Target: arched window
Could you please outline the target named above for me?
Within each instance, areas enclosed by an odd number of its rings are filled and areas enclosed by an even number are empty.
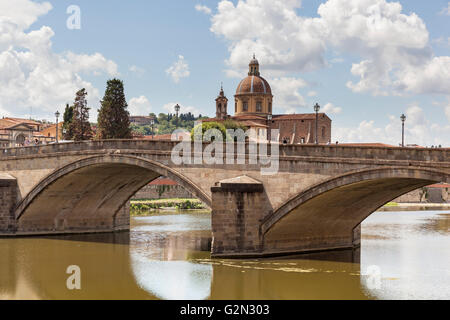
[[[262,110],[262,102],[260,101],[259,100],[256,104],[256,112],[261,112]]]
[[[16,144],[19,145],[24,145],[25,140],[25,136],[23,134],[19,134],[16,138]]]
[[[322,127],[322,138],[325,138],[326,132],[326,128],[324,127]]]
[[[237,113],[237,102],[235,102],[235,113]]]
[[[243,111],[248,111],[248,103],[249,102],[245,101],[243,103]]]
[[[273,103],[269,102],[269,113],[272,113],[272,104]]]

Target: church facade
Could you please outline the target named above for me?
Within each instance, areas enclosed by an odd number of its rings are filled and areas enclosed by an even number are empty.
[[[216,117],[203,121],[215,121],[220,122],[229,119],[240,123],[256,132],[256,139],[261,140],[265,140],[269,139],[287,144],[304,144],[316,142],[316,132],[318,144],[326,144],[331,143],[331,128],[332,120],[324,113],[318,113],[317,127],[316,131],[316,113],[298,114],[273,114],[272,111],[274,97],[269,83],[261,76],[259,62],[255,57],[250,61],[248,75],[238,84],[234,98],[234,116],[228,115],[228,105],[229,101],[222,88],[216,100]],[[270,137],[270,129],[279,129],[279,137]]]

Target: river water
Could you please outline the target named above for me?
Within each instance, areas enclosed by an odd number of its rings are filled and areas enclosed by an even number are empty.
[[[360,263],[351,262],[351,254],[328,255],[315,258],[302,256],[256,260],[242,260],[210,259],[210,216],[208,212],[159,214],[154,216],[132,218],[131,232],[113,234],[34,238],[0,239],[0,299],[450,299],[450,211],[422,211],[418,212],[376,212],[363,223]],[[68,290],[66,283],[69,276],[66,272],[70,265],[80,266],[81,290]]]

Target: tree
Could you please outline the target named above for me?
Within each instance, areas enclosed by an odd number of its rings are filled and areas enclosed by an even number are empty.
[[[107,86],[103,100],[101,102],[101,107],[98,116],[98,122],[97,137],[100,139],[126,139],[131,138],[131,130],[130,126],[129,113],[127,109],[128,106],[125,98],[123,82],[118,79],[112,79],[107,82]]]
[[[88,140],[92,138],[92,130],[89,121],[89,112],[90,108],[87,106],[87,102],[86,98],[87,94],[86,90],[83,88],[77,92],[73,108],[73,113],[72,120],[69,126],[69,131],[73,132],[72,133],[72,139],[76,141]]]
[[[73,134],[71,125],[73,118],[74,110],[73,106],[69,106],[69,104],[66,104],[66,106],[63,118],[63,136],[64,140],[72,140],[73,138]]]
[[[205,142],[205,133],[209,130],[215,129],[219,131],[221,133],[222,137],[222,141],[227,141],[231,139],[231,137],[227,134],[225,126],[221,123],[217,122],[204,122],[200,124],[199,124],[192,129],[191,132],[191,140],[194,140],[193,141],[197,138],[196,135],[201,133],[201,137]]]

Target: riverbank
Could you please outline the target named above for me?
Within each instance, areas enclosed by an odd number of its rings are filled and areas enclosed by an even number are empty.
[[[417,211],[438,210],[449,210],[450,212],[450,203],[399,203],[391,202],[377,210],[380,211]]]
[[[157,211],[162,210],[203,210],[207,208],[206,205],[199,200],[194,198],[176,198],[172,199],[148,199],[130,200],[130,212],[132,216],[136,216],[149,215]]]

